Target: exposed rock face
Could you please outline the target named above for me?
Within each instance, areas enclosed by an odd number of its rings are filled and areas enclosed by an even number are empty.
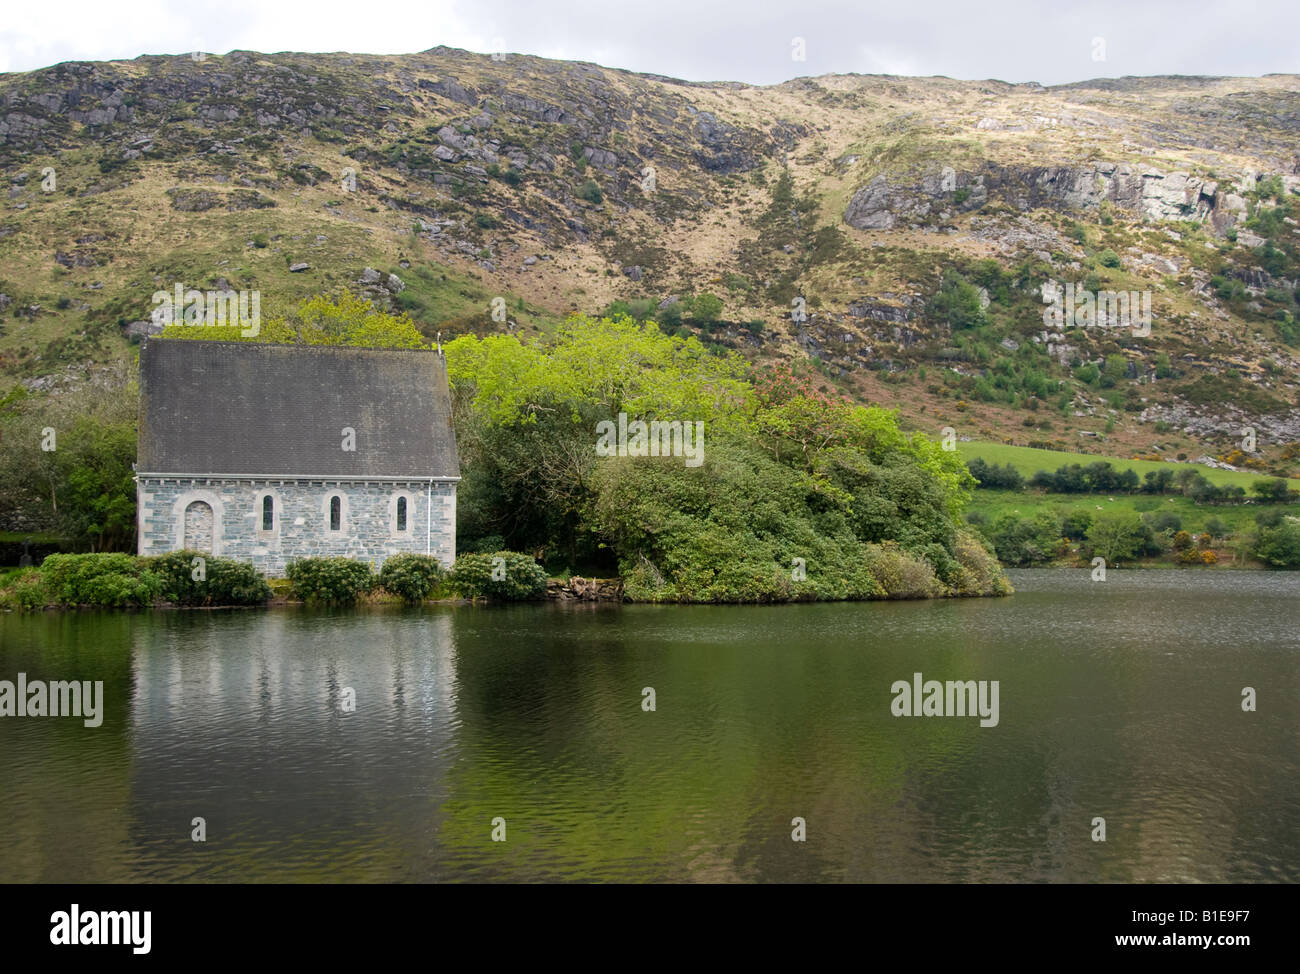
[[[1192,407],[1180,404],[1151,406],[1143,410],[1140,417],[1143,422],[1163,421],[1193,436],[1208,438],[1226,436],[1237,438],[1245,426],[1254,427],[1261,443],[1283,443],[1300,441],[1300,409],[1278,415],[1257,415],[1230,403],[1219,403],[1213,409]]]
[[[906,304],[895,304],[882,300],[867,298],[862,298],[849,304],[848,313],[854,317],[867,318],[872,320],[899,323],[910,321],[913,317],[913,310]]]
[[[908,178],[880,174],[855,192],[844,212],[844,222],[860,229],[889,229],[899,223],[918,223],[944,210],[974,210],[993,198],[1000,199],[1024,211],[1042,206],[1081,211],[1098,208],[1104,201],[1153,221],[1178,220],[1208,221],[1220,232],[1246,215],[1244,199],[1234,194],[1220,193],[1218,183],[1179,172],[1168,173],[1128,164],[1099,162],[1087,167],[1011,167],[987,162],[979,171],[957,171],[947,167]]]
[[[464,87],[454,78],[443,78],[435,81],[420,79],[417,84],[419,88],[432,92],[462,104],[473,105],[477,103],[479,98],[478,94],[474,89]]]
[[[923,200],[914,200],[899,189],[891,186],[885,176],[879,174],[866,186],[856,191],[849,203],[844,215],[844,221],[851,226],[864,230],[892,228],[900,215],[923,215],[929,212],[930,202]]]
[[[591,165],[611,173],[615,171],[618,165],[618,156],[614,153],[605,149],[586,147],[584,151],[584,156]]]
[[[161,333],[164,327],[163,323],[150,320],[140,320],[128,323],[124,329],[124,334],[129,338],[139,339]]]
[[[752,169],[759,164],[759,140],[756,135],[734,127],[718,119],[710,112],[696,112],[695,117],[695,134],[701,144],[695,155],[700,165],[708,171],[724,173],[742,172]]]

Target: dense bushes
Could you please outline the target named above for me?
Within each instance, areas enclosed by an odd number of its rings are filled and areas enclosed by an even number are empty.
[[[1236,504],[1245,500],[1245,491],[1241,486],[1213,484],[1198,471],[1192,469],[1148,471],[1140,482],[1134,470],[1117,470],[1109,462],[1099,461],[1083,466],[1077,463],[1063,465],[1053,472],[1039,470],[1028,482],[1030,486],[1057,493],[1085,493],[1114,494],[1118,493],[1181,494],[1199,504]],[[1294,498],[1294,491],[1288,495],[1286,481],[1262,481],[1252,486],[1252,490],[1265,502],[1279,502]]]
[[[183,605],[252,605],[265,603],[272,594],[266,580],[250,564],[189,551],[179,551],[151,558],[105,553],[49,555],[39,568],[23,569],[7,579],[0,594],[0,605],[30,610],[52,605],[67,607],[88,606],[113,608],[171,602]],[[196,579],[196,558],[203,557],[202,578]]]
[[[954,269],[948,269],[943,274],[939,289],[930,299],[926,307],[926,316],[929,320],[946,325],[954,330],[977,327],[986,323],[987,319],[978,287]]]
[[[162,581],[162,599],[181,605],[253,605],[265,603],[271,598],[272,592],[266,580],[252,564],[214,556],[196,551],[175,551],[148,559],[149,567]]]
[[[967,467],[974,478],[979,482],[981,487],[989,489],[1004,489],[1017,490],[1022,488],[1024,484],[1024,478],[1014,466],[1009,463],[1004,466],[996,464],[989,465],[981,458],[976,457],[967,463]]]
[[[1137,474],[1131,469],[1118,471],[1107,462],[1094,462],[1085,467],[1077,463],[1064,465],[1052,473],[1040,470],[1030,479],[1030,485],[1053,492],[1066,493],[1124,493],[1136,491],[1140,484]]]
[[[286,574],[292,583],[294,596],[309,603],[347,606],[353,604],[362,596],[371,592],[377,580],[367,564],[344,557],[315,557],[290,561],[286,567]]]
[[[958,535],[954,547],[954,556],[958,565],[955,577],[949,582],[950,594],[960,596],[980,596],[989,594],[1002,595],[1011,594],[1012,589],[994,553],[973,534],[964,532]]]
[[[427,597],[438,585],[444,574],[438,560],[431,556],[412,553],[393,555],[386,560],[379,574],[379,584],[388,592],[401,598],[408,603],[418,603]]]
[[[491,554],[475,553],[461,555],[456,561],[450,574],[450,580],[457,593],[470,598],[483,597],[506,600],[524,600],[538,598],[545,594],[548,577],[546,571],[527,555],[508,551],[499,551]]]
[[[59,389],[58,394],[30,393],[21,384],[0,398],[0,437],[4,458],[0,465],[0,522],[11,528],[56,536],[68,550],[127,551],[135,549],[135,488],[132,465],[136,457],[137,389],[127,372],[108,372],[91,382]]]
[[[47,557],[40,568],[46,595],[50,602],[65,606],[88,606],[115,607],[148,605],[160,597],[163,587],[161,578],[146,567],[147,560],[124,554],[95,553],[78,555],[56,554]]]
[[[0,608],[17,609],[31,611],[44,608],[50,601],[41,572],[35,568],[22,568],[13,572],[0,581]]]
[[[0,608],[34,610],[50,606],[120,607],[167,603],[188,606],[264,605],[273,595],[272,585],[250,564],[194,551],[177,551],[158,556],[141,558],[123,554],[49,555],[40,568],[16,569],[0,576]],[[343,557],[299,559],[288,563],[280,594],[313,604],[348,606],[378,588],[413,605],[433,595],[459,594],[465,597],[516,600],[543,597],[548,581],[546,571],[529,556],[504,550],[489,554],[465,553],[448,574],[434,557],[412,553],[390,556],[377,576],[366,563]]]
[[[922,435],[902,433],[893,412],[853,405],[812,375],[781,366],[757,374],[736,354],[714,354],[694,339],[666,336],[651,322],[573,318],[547,343],[523,344],[511,336],[460,337],[446,347],[464,479],[457,506],[459,543],[466,552],[491,550],[485,539],[501,539],[507,547],[534,552],[556,574],[620,574],[629,598],[640,601],[739,602],[872,598],[953,593],[985,575],[960,563],[957,517],[975,482],[958,457]],[[704,431],[697,450],[651,455],[597,453],[599,424],[618,420],[631,424],[643,419]],[[897,544],[896,554],[884,554],[886,541]]]
[[[1256,482],[1251,485],[1251,490],[1263,503],[1289,503],[1300,499],[1300,493],[1291,489],[1287,480],[1283,478],[1267,478]]]
[[[1058,511],[1040,511],[1034,518],[1022,517],[1014,513],[1005,514],[985,531],[1002,563],[1019,567],[1027,567],[1070,557],[1073,542],[1079,542],[1078,554],[1087,557],[1097,554],[1111,562],[1140,555],[1157,555],[1163,552],[1168,539],[1153,527],[1157,518],[1141,517],[1132,512],[1105,512],[1094,516],[1084,511]]]
[[[995,549],[998,559],[1004,564],[1020,567],[1031,566],[1049,561],[1056,556],[1057,545],[1062,536],[1059,520],[1046,511],[1035,518],[1023,518],[1013,513],[1004,514],[989,528],[988,535]]]
[[[1300,568],[1300,521],[1290,518],[1280,519],[1274,526],[1261,525],[1253,544],[1253,554],[1271,566],[1279,568]]]
[[[807,495],[817,489],[809,477],[796,475],[773,459],[724,443],[711,446],[707,461],[695,470],[678,463],[608,464],[596,470],[593,522],[621,553],[619,568],[628,597],[636,601],[673,602],[761,602],[822,599],[880,598],[889,594],[875,579],[866,560],[866,550],[843,515],[826,512],[817,524],[808,518]]]

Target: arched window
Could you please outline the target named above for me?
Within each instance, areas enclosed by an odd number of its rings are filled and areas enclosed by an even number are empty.
[[[341,529],[341,498],[335,494],[330,501],[330,531],[338,531]]]
[[[265,495],[262,500],[262,531],[272,531],[274,524],[274,505],[273,498],[269,495]]]
[[[396,512],[396,527],[397,531],[405,531],[407,528],[407,497],[399,497],[397,501]]]

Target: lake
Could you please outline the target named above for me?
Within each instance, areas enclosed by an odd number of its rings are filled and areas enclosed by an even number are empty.
[[[440,606],[418,609],[185,611],[0,615],[0,680],[103,680],[106,707],[99,728],[75,718],[0,717],[0,880],[8,882],[475,881],[1300,882],[1300,573],[1115,570],[1101,583],[1085,569],[1014,571],[1012,598],[755,607],[574,605]],[[919,672],[925,680],[998,682],[998,723],[983,727],[978,716],[894,716],[892,685]],[[1255,688],[1257,711],[1242,711],[1243,687]],[[205,820],[206,842],[192,841],[195,817]],[[1096,818],[1105,818],[1105,841],[1093,841]],[[807,841],[791,840],[799,817]]]

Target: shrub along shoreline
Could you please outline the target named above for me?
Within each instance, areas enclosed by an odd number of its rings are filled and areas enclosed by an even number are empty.
[[[456,529],[460,550],[489,557],[454,566],[435,598],[462,592],[473,598],[521,598],[537,569],[554,577],[618,577],[628,601],[665,603],[741,603],[992,595],[1010,591],[990,545],[960,519],[976,482],[958,456],[924,434],[904,432],[893,409],[855,404],[810,363],[757,368],[740,355],[626,316],[592,319],[578,314],[547,336],[525,343],[513,335],[459,336],[444,347],[462,479],[457,492]],[[57,454],[68,461],[45,478],[46,459],[28,443],[28,460],[0,470],[0,501],[22,515],[22,523],[59,532],[73,550],[131,551],[134,546],[135,387],[128,382],[90,416]],[[18,603],[118,605],[258,603],[260,582],[231,575],[229,585],[253,586],[242,595],[193,590],[155,565],[126,563],[46,592],[42,576],[0,579]],[[347,298],[306,301],[292,321],[268,322],[257,341],[420,348],[425,342],[411,321]],[[422,574],[410,567],[377,588],[368,571],[312,564],[297,569],[298,579],[272,581],[272,590],[296,587],[314,601],[402,598]],[[12,401],[0,421],[42,428],[49,401]],[[238,340],[238,329],[207,328],[202,337]],[[529,552],[506,564],[503,577],[492,560],[505,552]],[[166,340],[198,337],[195,328],[168,328]],[[112,437],[92,435],[111,419]]]
[[[192,551],[176,551],[151,558],[112,553],[50,554],[39,567],[18,568],[0,577],[0,609],[31,611],[46,609],[182,607],[244,607],[294,601],[312,605],[351,606],[363,601],[389,601],[410,604],[461,599],[514,601],[536,599],[546,595],[547,573],[527,555],[509,552],[463,554],[448,572],[433,556],[401,553],[388,559],[377,573],[367,563],[342,557],[310,558],[289,562],[286,579],[267,579],[252,564]]]
[[[447,570],[432,556],[405,553],[388,558],[378,573],[367,563],[343,557],[301,559],[288,563],[285,579],[267,579],[252,564],[191,551],[175,551],[160,556],[142,557],[114,553],[52,554],[38,567],[18,568],[0,576],[0,611],[197,607],[212,608],[252,607],[297,602],[310,605],[348,607],[361,603],[398,602],[408,605],[452,601],[534,601],[546,598],[549,575],[531,556],[517,552],[465,553]],[[839,600],[871,600],[975,595],[1011,593],[993,555],[970,537],[958,544],[955,556],[962,585],[955,588],[940,581],[929,563],[886,542],[860,568],[854,584]],[[782,601],[810,601],[815,597],[810,593]],[[625,595],[625,601],[664,601]]]

